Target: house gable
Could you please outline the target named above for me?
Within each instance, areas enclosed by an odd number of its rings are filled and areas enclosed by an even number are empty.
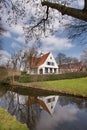
[[[48,55],[44,62],[44,63],[39,66],[38,67],[38,74],[45,74],[58,73],[58,66],[56,62],[54,57],[53,57],[52,53],[48,53]]]
[[[40,67],[45,67],[58,68],[58,66],[56,62],[54,57],[53,57],[52,53],[48,52],[50,53],[46,53],[48,54],[46,60],[45,58],[44,63],[39,66]]]

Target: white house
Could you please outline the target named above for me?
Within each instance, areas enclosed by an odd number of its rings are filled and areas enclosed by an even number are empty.
[[[41,106],[41,109],[43,109],[47,111],[48,113],[52,115],[54,111],[56,104],[58,100],[59,96],[52,95],[50,96],[45,97],[41,96],[43,97],[38,97],[39,100],[42,100],[45,105],[43,105],[44,107]]]
[[[48,52],[50,53],[47,53],[41,56],[42,57],[34,58],[35,57],[32,58],[31,67],[30,71],[27,73],[36,74],[53,74],[53,73],[57,74],[58,72],[58,66],[55,59],[52,54],[53,53]]]

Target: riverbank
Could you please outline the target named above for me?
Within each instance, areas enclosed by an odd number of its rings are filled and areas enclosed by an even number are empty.
[[[44,89],[44,93],[49,92],[52,94],[66,95],[80,97],[87,98],[87,77],[83,78],[69,79],[62,80],[48,81],[36,82],[28,83],[24,83],[14,82],[14,83],[11,89],[14,91],[14,90],[18,90],[15,92],[19,92],[19,87],[23,92],[24,94],[24,90],[25,91],[29,92],[31,87],[32,89],[33,87],[33,96],[36,89],[37,90],[38,88],[38,93],[39,91],[40,95],[42,94],[41,90],[43,91]],[[28,128],[24,125],[18,122],[14,116],[9,115],[7,111],[1,108],[0,109],[0,130],[11,130],[9,129],[13,130],[17,129],[16,130],[22,129],[20,130],[28,130]]]
[[[72,79],[60,80],[50,81],[38,82],[26,83],[22,83],[16,82],[14,83],[13,88],[17,87],[22,88],[27,88],[28,90],[28,86],[30,89],[30,87],[43,90],[49,91],[53,92],[52,91],[59,94],[65,94],[75,96],[87,98],[87,77],[83,78]]]
[[[0,108],[0,130],[20,130],[18,129],[23,130],[28,130],[27,126],[24,124],[22,124],[18,121],[17,121],[15,116],[11,116],[7,111],[2,108]]]

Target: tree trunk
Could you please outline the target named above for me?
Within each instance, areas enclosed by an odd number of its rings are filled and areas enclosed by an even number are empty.
[[[84,10],[74,8],[68,7],[67,6],[56,3],[52,3],[47,1],[42,1],[42,6],[47,6],[51,8],[55,9],[62,13],[62,15],[66,15],[79,19],[84,21],[87,22],[87,12],[83,11]],[[84,6],[87,10],[87,0],[85,0],[85,6]]]
[[[84,0],[84,11],[87,11],[87,0]]]

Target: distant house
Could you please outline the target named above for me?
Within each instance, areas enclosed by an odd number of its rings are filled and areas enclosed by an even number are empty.
[[[50,53],[47,53],[37,58],[38,57],[32,57],[31,60],[30,68],[28,72],[28,73],[33,74],[53,74],[53,73],[57,74],[58,72],[58,66],[55,59],[52,54],[53,53],[48,52]]]
[[[74,72],[76,72],[87,71],[87,67],[81,62],[77,62],[75,63],[71,63],[59,65],[60,74],[61,73]]]

